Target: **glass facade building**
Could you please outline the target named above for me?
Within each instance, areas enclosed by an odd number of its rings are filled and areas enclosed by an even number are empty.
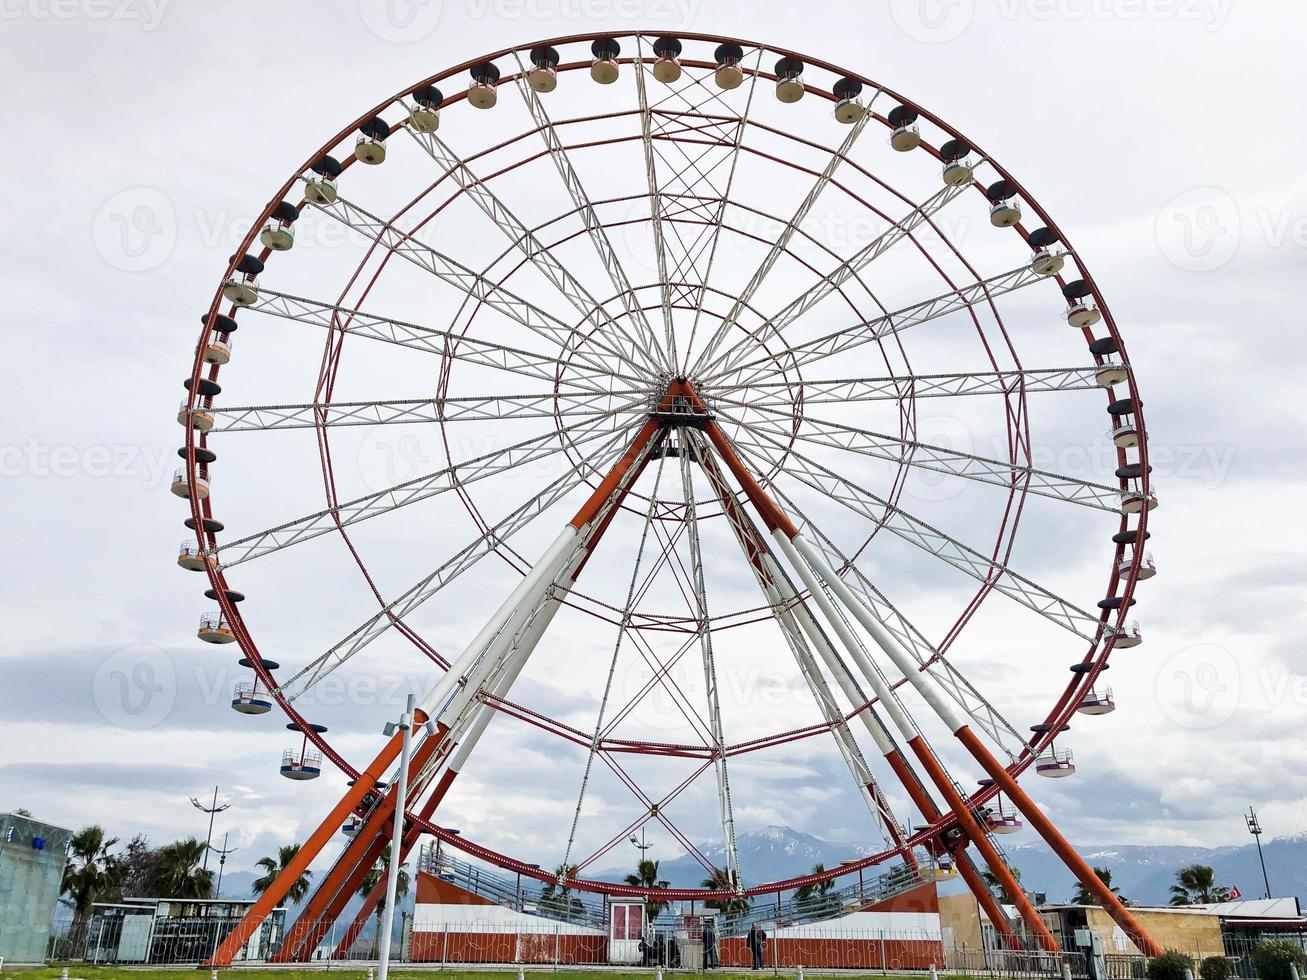
[[[18,814],[0,813],[0,957],[7,963],[39,963],[44,959],[52,925],[53,914],[58,900],[72,832]]]

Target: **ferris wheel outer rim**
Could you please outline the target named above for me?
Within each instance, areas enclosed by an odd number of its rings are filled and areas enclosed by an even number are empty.
[[[213,331],[222,302],[222,282],[231,277],[241,256],[250,252],[264,223],[315,161],[349,137],[358,127],[419,88],[438,82],[478,65],[541,45],[562,45],[606,38],[645,37],[645,31],[629,30],[571,35],[511,46],[487,56],[481,56],[408,86],[354,120],[310,157],[267,204],[228,263],[209,308],[194,358],[186,404],[188,411],[212,397],[201,395],[197,382],[206,375],[203,351]],[[1041,204],[991,155],[927,108],[874,80],[826,62],[780,47],[728,36],[678,31],[678,38],[699,42],[729,42],[785,56],[802,58],[809,65],[857,80],[897,100],[956,139],[964,140],[1003,178],[1042,221],[1075,255],[1076,264],[1125,363],[1131,363],[1113,314],[1085,261]],[[1092,669],[1074,675],[1044,721],[1049,730],[1028,743],[1028,749],[1005,767],[1014,778],[1019,777],[1064,725],[1106,665],[1115,644],[1115,631],[1125,624],[1144,552],[1136,547],[1126,574],[1119,572],[1125,544],[1117,544],[1106,593],[1114,596],[1121,587],[1119,609],[1113,625],[1110,609],[1101,611],[1100,641],[1091,643],[1081,663],[1093,664]],[[230,600],[224,570],[207,563],[205,570],[223,613],[254,670],[283,712],[307,739],[351,779],[360,772],[319,733],[280,692],[235,604]],[[189,501],[197,542],[201,550],[216,547],[215,533],[204,531],[204,521],[212,516],[210,498],[199,498],[195,479],[197,446],[208,439],[189,424],[185,428],[186,467],[190,486]],[[503,867],[546,881],[554,878],[539,869],[449,833],[412,812],[409,816],[446,843],[480,855]],[[892,850],[826,872],[760,884],[744,891],[746,895],[769,894],[804,884],[834,879],[879,863],[898,851]],[[1134,418],[1139,431],[1139,490],[1146,498],[1151,491],[1147,430],[1135,372],[1129,371],[1123,386],[1134,403]],[[611,894],[636,895],[649,891],[611,883],[576,880],[574,887]],[[947,815],[911,837],[917,843],[938,837],[956,821]],[[724,897],[732,893],[690,889],[665,893],[672,897],[701,898]],[[993,784],[967,796],[972,806],[981,806],[1000,791]],[[1135,529],[1146,534],[1150,510],[1146,506],[1136,516]],[[218,377],[220,365],[211,364],[206,376],[212,381]],[[447,98],[442,107],[466,98],[466,92]],[[1118,464],[1126,462],[1125,448],[1117,447]],[[834,101],[834,96],[811,87],[812,93]],[[1127,530],[1131,515],[1121,515],[1120,527]],[[342,171],[353,163],[353,158],[343,161]],[[1082,329],[1087,339],[1092,339],[1091,328]],[[266,258],[272,250],[264,248],[259,257]]]

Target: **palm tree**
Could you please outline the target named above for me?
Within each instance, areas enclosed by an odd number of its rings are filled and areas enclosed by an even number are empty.
[[[1229,900],[1229,888],[1215,884],[1213,867],[1195,864],[1183,867],[1176,874],[1177,884],[1170,887],[1171,895],[1170,904],[1174,906],[1215,903]]]
[[[1013,896],[1009,895],[1006,889],[1001,888],[998,878],[991,870],[985,869],[981,874],[991,892],[1001,891],[1002,900],[1009,904],[1016,904]],[[1020,869],[1014,866],[1008,866],[1008,870],[1019,887],[1021,879]]]
[[[89,913],[93,904],[113,891],[121,880],[123,869],[121,861],[111,850],[118,842],[118,838],[106,838],[104,829],[97,825],[89,825],[73,835],[70,843],[69,860],[63,873],[61,893],[68,895],[76,917],[81,918]]]
[[[155,897],[182,899],[206,899],[212,897],[214,872],[200,867],[206,851],[206,844],[192,837],[170,843],[159,850],[153,890],[157,893]]]
[[[804,913],[818,915],[825,914],[834,903],[828,898],[828,894],[834,886],[833,880],[825,880],[815,883],[808,883],[801,886],[794,892],[794,899]],[[812,869],[812,874],[817,875],[825,873],[826,869],[823,862],[817,862]]]
[[[1124,904],[1131,904],[1120,894],[1120,889],[1112,886],[1112,871],[1106,868],[1094,867],[1093,871],[1105,887]],[[1098,904],[1097,898],[1081,883],[1077,883],[1072,899],[1073,904],[1089,906]]]
[[[385,880],[388,873],[391,850],[391,845],[386,845],[376,862],[364,875],[357,890],[357,894],[366,898],[377,884]],[[396,900],[401,900],[409,893],[410,877],[406,869],[408,865],[401,863],[398,873],[396,888]],[[380,947],[381,927],[386,905],[386,896],[384,890],[375,910],[376,928],[374,951],[379,951]]]
[[[751,909],[752,901],[748,897],[737,895],[728,899],[708,900],[704,902],[705,907],[714,909],[723,915],[741,914]],[[715,868],[710,875],[701,882],[702,887],[716,890],[737,891],[739,878],[737,872],[728,872],[724,869]]]
[[[279,846],[277,858],[263,857],[255,865],[266,873],[252,882],[251,889],[255,895],[261,895],[270,887],[295,857],[300,849],[300,844]],[[293,904],[299,904],[307,895],[311,885],[312,872],[306,869],[288,889],[287,896]]]
[[[636,872],[625,876],[625,882],[629,885],[651,889],[667,889],[670,883],[666,880],[658,880],[659,862],[642,858],[637,864]],[[653,922],[661,912],[671,904],[667,901],[658,901],[646,899],[645,909],[648,922]]]
[[[547,914],[563,918],[567,921],[584,914],[584,905],[579,898],[571,896],[571,889],[559,883],[574,878],[580,870],[577,864],[560,864],[554,870],[554,878],[542,887],[539,900],[539,904]]]

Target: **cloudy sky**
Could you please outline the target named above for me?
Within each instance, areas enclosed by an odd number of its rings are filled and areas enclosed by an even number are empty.
[[[1307,830],[1300,723],[1306,704],[1302,494],[1307,483],[1299,383],[1305,369],[1295,288],[1307,257],[1307,139],[1298,123],[1304,10],[1235,0],[898,0],[879,5],[671,0],[358,0],[213,6],[178,0],[2,0],[0,11],[7,154],[3,249],[7,273],[0,465],[6,507],[0,657],[0,809],[25,807],[53,823],[168,839],[205,830],[186,798],[221,788],[237,869],[310,831],[344,786],[331,767],[313,784],[279,778],[280,751],[297,743],[276,715],[248,719],[228,709],[236,654],[195,640],[202,578],[174,566],[185,505],[167,492],[182,432],[174,418],[203,314],[231,253],[271,195],[351,119],[418,80],[497,48],[598,29],[731,34],[791,48],[869,76],[933,110],[1002,162],[1065,230],[1110,302],[1145,399],[1159,508],[1150,541],[1160,573],[1137,591],[1144,644],[1113,658],[1114,715],[1079,719],[1065,738],[1081,769],[1072,780],[1027,780],[1072,839],[1087,843],[1241,843],[1241,810],[1254,803],[1272,836]],[[487,844],[551,865],[567,848],[585,754],[510,718],[495,722],[441,818]],[[328,535],[231,570],[262,653],[296,671],[376,612],[377,601],[338,536]],[[814,98],[785,108],[760,87],[755,148],[735,185],[737,241],[724,245],[708,316],[724,314],[797,204],[847,133]],[[892,152],[870,127],[850,157],[863,168],[823,196],[753,305],[770,313],[884,229],[853,196],[898,218],[905,205],[875,185],[874,172],[920,201],[939,189],[936,167]],[[1044,716],[1085,644],[996,594],[951,648],[951,658],[1021,730]],[[831,744],[814,740],[740,760],[731,775],[738,828],[783,824],[840,841],[878,837]],[[310,430],[218,436],[213,498],[236,538],[324,507],[318,446]],[[530,420],[468,423],[444,441],[434,425],[360,427],[331,435],[342,501],[545,432]],[[426,691],[438,672],[391,630],[301,702],[354,763],[367,762],[408,690]],[[800,726],[818,718],[776,630],[760,623],[723,632],[715,653],[728,742]],[[1093,608],[1109,572],[1112,516],[1042,500],[1028,505],[1011,563],[1080,607]],[[615,631],[584,611],[565,610],[514,692],[513,699],[590,731],[613,657]],[[387,601],[477,537],[467,510],[450,493],[361,526],[352,538]],[[253,315],[243,318],[221,400],[238,406],[310,402],[323,357],[323,332]],[[943,640],[975,584],[882,533],[860,567],[934,644]],[[1101,392],[1031,395],[1034,465],[1086,481],[1111,478]],[[264,284],[285,293],[348,306],[369,243],[307,213],[294,251],[271,262]],[[632,222],[613,238],[633,283],[653,279],[639,142],[578,154],[578,168],[607,220]],[[420,240],[565,315],[539,275],[501,258],[505,239],[462,199],[425,224]],[[511,344],[503,318],[466,319],[452,290],[397,259],[379,279],[369,310]],[[456,654],[517,577],[509,563],[492,557],[425,606],[412,622],[438,651]],[[350,167],[341,191],[376,214],[395,216],[423,194],[428,215],[446,196],[417,141],[395,137],[383,168]],[[1001,502],[994,490],[913,472],[901,505],[982,550],[993,548]],[[362,342],[343,357],[336,400],[433,398],[436,359]],[[1079,367],[1086,355],[1049,285],[999,303],[1024,367]],[[538,159],[493,185],[531,227],[573,209],[537,136],[481,157],[483,174],[533,153]],[[608,90],[572,72],[546,104],[559,118],[625,111],[619,120],[569,126],[576,142],[639,134],[630,70]],[[962,269],[938,238],[914,256],[889,255],[868,273],[863,313],[899,308],[943,291],[922,256]],[[1002,452],[1001,412],[947,398],[918,408],[917,438],[987,456]],[[992,227],[974,194],[941,215],[942,229],[985,277],[1018,266],[1026,253]],[[712,614],[724,616],[759,604],[724,522],[706,505],[703,536]],[[979,344],[961,319],[906,334],[895,373],[978,370]],[[466,156],[530,131],[530,116],[510,86],[493,114],[451,106],[439,133]],[[587,575],[590,600],[622,608],[644,521],[624,513]],[[570,469],[555,455],[468,489],[491,524]],[[635,818],[634,800],[609,772],[589,785],[573,859]],[[611,702],[632,698],[681,641],[661,633],[618,650]],[[685,740],[696,724],[664,691],[625,718],[630,736]],[[806,490],[794,502],[850,550],[867,538],[865,520]],[[462,365],[449,376],[449,396],[540,393],[539,383]],[[700,780],[680,800],[674,818],[694,840],[720,837],[711,782]],[[829,406],[825,419],[881,432],[899,424],[892,405]],[[563,262],[599,296],[602,271],[583,233],[559,248]],[[580,499],[574,494],[512,543],[533,560]],[[896,468],[843,455],[839,467],[874,493],[887,494]],[[631,764],[631,775],[656,799],[689,773],[668,763]],[[670,569],[649,587],[646,610],[686,612]],[[701,652],[693,646],[676,669],[689,701],[703,704]],[[880,376],[888,366],[864,350],[821,377]],[[849,309],[823,305],[809,314],[806,337],[853,322]],[[937,725],[925,724],[961,780],[976,778]],[[680,501],[680,469],[664,466],[664,498]],[[672,837],[651,823],[656,855],[679,853]],[[575,217],[550,226],[555,239],[581,231]],[[836,465],[837,450],[808,447],[810,457]]]

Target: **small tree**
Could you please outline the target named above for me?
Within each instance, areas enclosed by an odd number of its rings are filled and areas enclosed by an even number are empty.
[[[803,913],[810,915],[826,915],[837,908],[835,897],[829,894],[835,885],[832,879],[803,885],[794,892],[794,899]],[[819,862],[812,867],[813,875],[826,873],[824,863]]]
[[[207,899],[212,897],[214,872],[201,866],[206,852],[206,844],[192,837],[173,842],[159,849],[152,890],[156,897],[180,899]]]
[[[386,881],[390,864],[391,845],[386,845],[378,859],[364,875],[357,890],[358,895],[366,898],[377,885]],[[386,896],[384,891],[375,908],[375,931],[374,952],[381,950],[382,920],[386,906]],[[410,885],[410,877],[406,869],[407,865],[401,863],[398,870],[396,885],[396,902],[400,902],[408,893]]]
[[[265,873],[252,883],[251,890],[256,895],[261,895],[268,890],[300,850],[301,844],[279,846],[277,858],[263,856],[255,865]],[[307,895],[311,885],[312,872],[306,869],[288,889],[286,896],[293,903],[298,905]]]
[[[1106,868],[1093,867],[1093,872],[1107,889],[1125,904],[1131,904],[1121,894],[1119,888],[1112,887],[1112,872]],[[1088,906],[1098,904],[1098,899],[1084,884],[1078,882],[1071,901],[1075,904]]]
[[[752,900],[740,894],[726,899],[705,900],[704,906],[717,911],[724,916],[746,913],[752,906]],[[737,892],[738,882],[738,873],[716,868],[709,877],[702,880],[701,887],[722,891]]]
[[[1220,955],[1205,957],[1201,962],[1199,970],[1201,980],[1229,980],[1233,972],[1232,965],[1227,957]]]
[[[647,859],[641,859],[637,865],[636,872],[625,876],[626,883],[633,886],[660,890],[669,888],[670,882],[658,878],[659,868],[659,862]],[[651,923],[671,902],[647,898],[645,908],[647,919]]]
[[[580,899],[572,895],[571,888],[560,883],[575,878],[579,870],[577,865],[561,864],[554,869],[554,880],[548,882],[542,887],[538,903],[539,909],[548,915],[570,921],[584,916],[585,908]]]
[[[1001,888],[998,878],[992,871],[987,869],[982,872],[982,876],[991,892],[1001,892],[1001,899],[1008,904],[1015,904],[1015,897],[1007,893],[1006,889]],[[1021,872],[1019,868],[1009,865],[1008,870],[1019,887],[1021,880]]]
[[[107,838],[102,827],[90,824],[71,837],[68,861],[63,874],[61,892],[68,896],[67,903],[72,906],[75,916],[80,919],[86,917],[94,903],[112,897],[123,874],[123,868],[119,859],[111,850],[118,842],[118,838]]]
[[[1147,980],[1186,980],[1187,971],[1193,971],[1193,961],[1191,957],[1174,950],[1169,950],[1149,960],[1145,972]]]
[[[1285,939],[1262,939],[1255,943],[1251,952],[1251,959],[1258,975],[1263,980],[1290,980],[1294,976],[1290,966],[1296,967],[1299,977],[1307,973],[1307,952],[1295,942]]]
[[[1176,873],[1177,884],[1170,887],[1171,897],[1170,904],[1176,906],[1217,903],[1229,900],[1229,888],[1215,884],[1214,869],[1209,866],[1195,864],[1183,867]]]

